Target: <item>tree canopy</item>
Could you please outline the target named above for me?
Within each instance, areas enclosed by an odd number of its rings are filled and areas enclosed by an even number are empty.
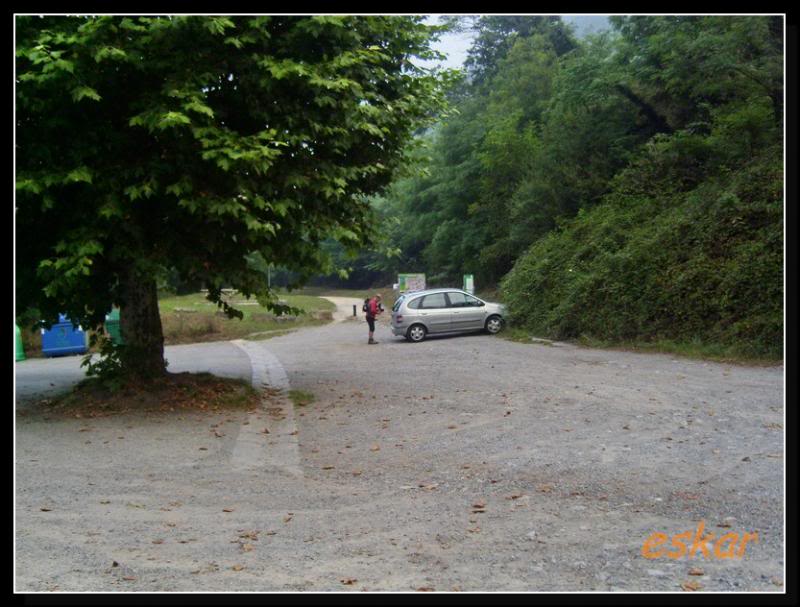
[[[16,23],[16,310],[35,308],[51,323],[60,312],[87,326],[97,326],[114,304],[122,306],[122,334],[128,344],[126,364],[154,374],[164,370],[163,343],[155,298],[155,277],[171,268],[186,280],[201,280],[209,290],[209,298],[235,314],[221,299],[221,288],[228,285],[276,306],[259,271],[247,260],[253,255],[307,277],[326,265],[320,244],[329,237],[352,249],[370,241],[370,196],[383,190],[402,161],[404,147],[414,131],[431,120],[443,100],[440,77],[415,65],[414,59],[436,57],[429,46],[439,30],[424,25],[421,18],[380,16],[104,17],[18,17]]]

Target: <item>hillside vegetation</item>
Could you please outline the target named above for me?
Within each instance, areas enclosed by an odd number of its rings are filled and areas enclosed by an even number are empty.
[[[416,173],[397,181],[374,205],[384,232],[382,247],[357,260],[358,267],[384,271],[387,281],[398,271],[425,271],[430,285],[460,285],[462,273],[474,273],[479,288],[499,287],[515,325],[543,337],[592,339],[612,344],[665,342],[705,344],[737,357],[781,359],[783,345],[783,26],[781,17],[611,17],[613,31],[578,40],[558,17],[485,17],[460,24],[475,28],[476,38],[467,63],[467,77],[450,97],[456,111],[424,136]]]

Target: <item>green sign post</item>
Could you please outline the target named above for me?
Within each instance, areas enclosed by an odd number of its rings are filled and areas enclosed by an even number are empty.
[[[463,277],[463,290],[469,292],[470,294],[474,294],[474,276],[471,274],[465,274]]]

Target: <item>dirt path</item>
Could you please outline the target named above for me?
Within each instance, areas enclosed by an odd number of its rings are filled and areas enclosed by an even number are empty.
[[[354,298],[327,296],[321,297],[333,303],[338,307],[333,313],[334,321],[340,321],[364,320],[362,309],[363,299]],[[356,313],[353,314],[354,308]]]
[[[289,388],[314,393],[315,402],[292,410],[295,430],[281,425],[280,413],[267,407],[254,414],[131,415],[117,418],[55,420],[18,415],[16,432],[16,591],[517,590],[681,590],[681,584],[698,583],[700,591],[782,591],[783,576],[783,368],[751,368],[621,352],[521,344],[483,335],[433,339],[415,345],[391,336],[384,317],[378,328],[379,347],[367,347],[364,322],[338,322],[251,344],[279,363]],[[742,558],[643,558],[642,544],[652,533],[693,533],[700,521],[718,538],[724,533],[758,532]],[[298,454],[297,475],[285,465],[293,439]]]

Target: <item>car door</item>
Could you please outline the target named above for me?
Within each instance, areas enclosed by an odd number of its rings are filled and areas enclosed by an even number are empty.
[[[444,292],[426,295],[421,302],[418,311],[420,318],[427,328],[430,333],[437,333],[446,332],[451,330],[451,315]]]
[[[483,328],[485,314],[481,300],[462,292],[455,291],[447,293],[451,315],[451,322],[452,330],[463,331],[469,331]]]

